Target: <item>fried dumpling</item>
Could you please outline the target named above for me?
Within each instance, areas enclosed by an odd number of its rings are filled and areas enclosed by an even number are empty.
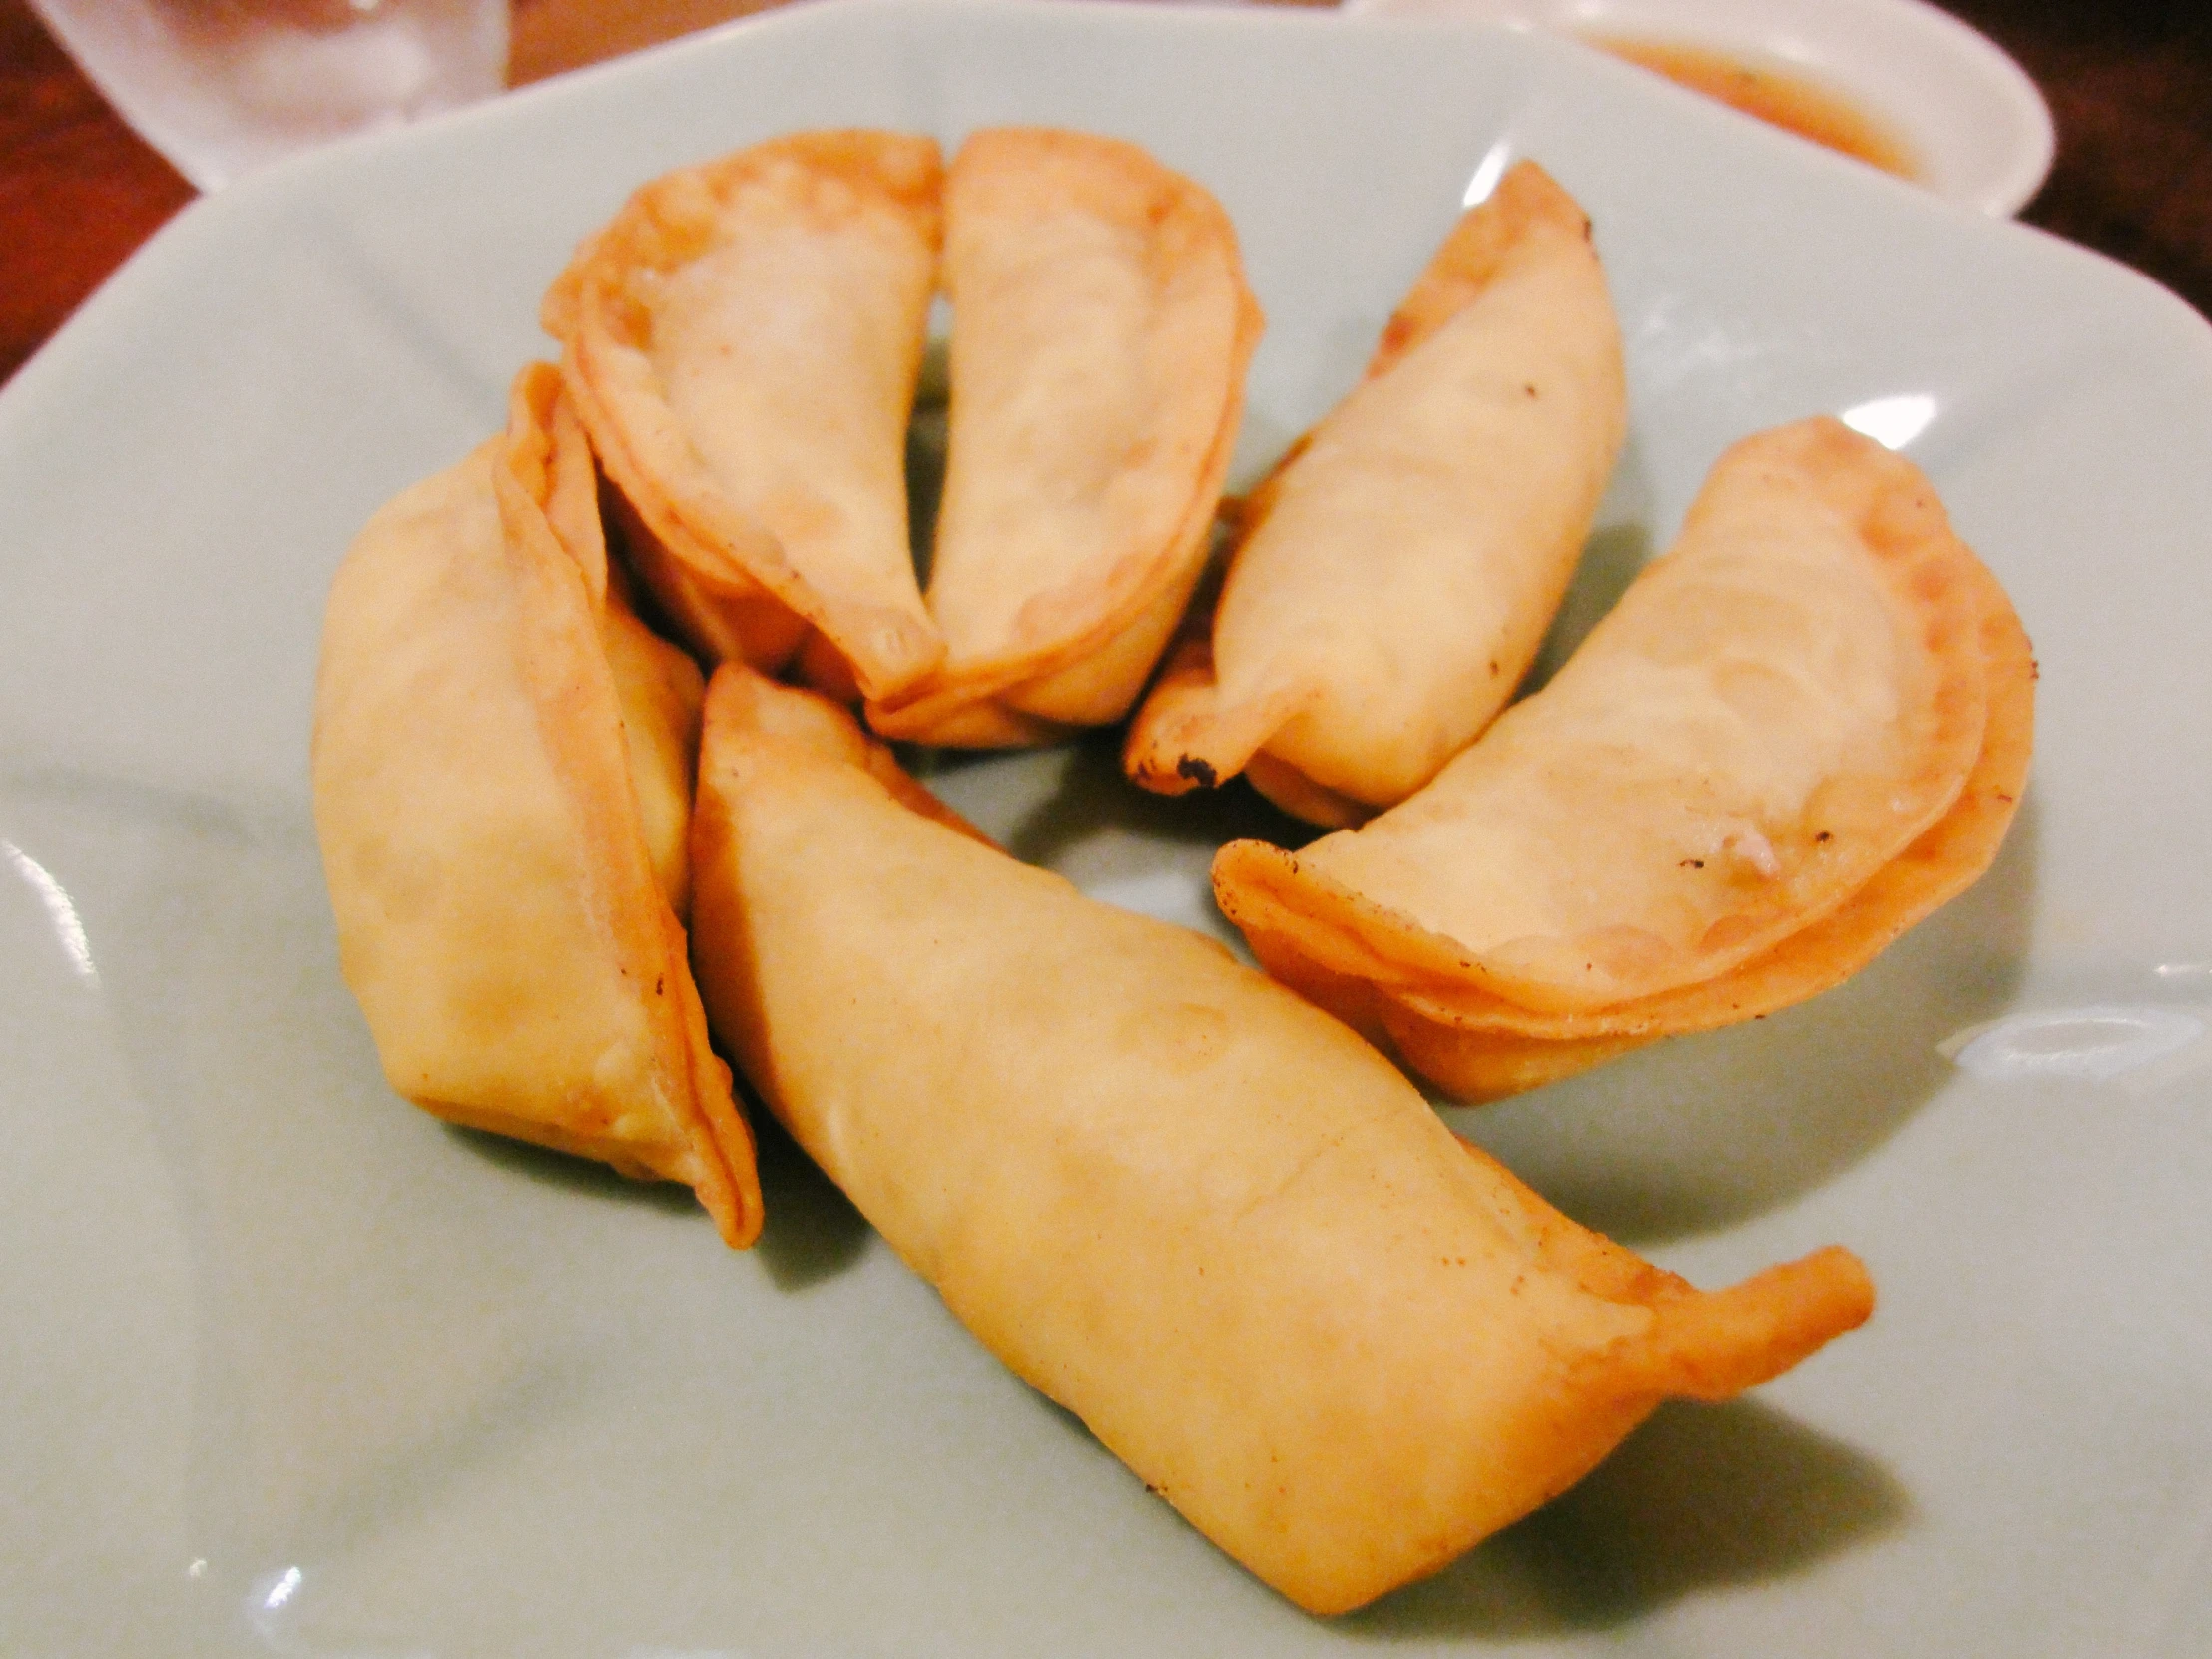
[[[893,695],[935,666],[945,648],[921,601],[908,536],[903,447],[923,355],[939,246],[941,162],[934,140],[890,133],[845,131],[793,134],[651,182],[580,253],[546,297],[544,324],[565,345],[564,368],[600,459],[651,535],[638,538],[640,574],[701,655],[777,669],[798,654],[808,674],[842,694]]]
[[[1127,142],[1049,129],[995,129],[972,134],[955,157],[946,181],[944,284],[953,306],[947,475],[931,558],[927,605],[949,648],[943,665],[914,687],[870,700],[869,721],[881,734],[931,743],[990,746],[1042,741],[1068,728],[1118,720],[1135,700],[1187,602],[1199,571],[1241,415],[1245,370],[1262,328],[1227,215],[1206,191]]]
[[[734,1103],[728,1069],[712,1052],[678,914],[687,906],[689,809],[702,687],[696,666],[637,622],[607,564],[590,453],[553,368],[541,363],[517,378],[508,434],[396,498],[367,524],[333,579],[318,670],[312,750],[314,812],[345,976],[364,1012],[392,1088],[441,1118],[604,1161],[626,1174],[691,1184],[731,1245],[752,1243],[762,1214],[750,1134]]]
[[[1216,896],[1270,970],[1371,1033],[1391,1038],[1411,1065],[1456,1095],[1483,1099],[1552,1079],[1659,1036],[1731,1023],[1795,1003],[1854,973],[1902,931],[1977,878],[1994,857],[2023,786],[2032,738],[2033,658],[2014,612],[1994,578],[1952,531],[1932,485],[1911,463],[1825,416],[1744,439],[1718,461],[1670,553],[1647,569],[1547,688],[1509,711],[1423,791],[1358,830],[1328,835],[1296,854],[1253,842],[1231,843],[1215,860]]]
[[[787,731],[766,730],[728,668],[710,686],[694,833],[696,957],[716,1032],[799,1141],[975,1335],[1028,1383],[1077,1414],[1124,1463],[1224,1550],[1305,1609],[1343,1612],[1433,1569],[1577,1480],[1665,1396],[1725,1397],[1778,1374],[1869,1315],[1873,1290],[1857,1259],[1835,1247],[1708,1295],[1564,1218],[1485,1154],[1457,1140],[1392,1066],[1351,1031],[1197,934],[1110,906],[902,806],[879,777]]]
[[[1136,782],[1170,795],[1240,773],[1287,812],[1334,828],[1356,822],[1417,790],[1497,715],[1530,665],[1570,582],[1625,433],[1625,384],[1619,331],[1584,213],[1537,165],[1522,161],[1458,223],[1387,325],[1362,383],[1298,444],[1248,501],[1211,632],[1183,644],[1132,726],[1124,763]]]

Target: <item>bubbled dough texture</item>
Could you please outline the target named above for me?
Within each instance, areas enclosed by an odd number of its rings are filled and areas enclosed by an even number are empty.
[[[1695,952],[1717,922],[1767,898],[1817,845],[1872,868],[1925,826],[1931,804],[1901,789],[1929,738],[1936,673],[1843,514],[1802,496],[1785,477],[1739,477],[1670,557],[1645,574],[1543,694],[1510,710],[1424,792],[1357,833],[1328,836],[1300,856],[1315,868],[1473,952],[1517,954],[1531,971],[1577,980],[1576,941],[1627,926],[1670,952]]]
[[[650,361],[677,421],[717,481],[778,537],[788,560],[819,588],[918,613],[908,536],[903,449],[934,273],[934,253],[909,220],[885,207],[845,201],[820,219],[743,192],[717,225],[718,245],[652,283]]]
[[[1086,900],[1063,881],[921,823],[856,774],[820,764],[720,772],[711,728],[700,823],[728,823],[698,874],[700,973],[718,1028],[802,1143],[960,1318],[1019,1375],[1079,1414],[1110,1448],[1226,1549],[1305,1605],[1342,1609],[1435,1565],[1579,1476],[1652,1404],[1658,1388],[1607,1373],[1604,1355],[1653,1328],[1651,1310],[1607,1301],[1532,1263],[1528,1219],[1391,1066],[1348,1031],[1197,935]]]
[[[956,160],[948,183],[946,276],[953,303],[949,464],[930,578],[929,603],[955,663],[1048,643],[1061,618],[1023,615],[1035,600],[1059,601],[1084,624],[1083,587],[1103,593],[1122,559],[1159,557],[1185,519],[1199,474],[1216,443],[1235,355],[1241,292],[1233,263],[1205,241],[1212,222],[1190,205],[1151,197],[1185,187],[1165,176],[1090,157],[1080,145],[1025,153],[1012,138],[987,146],[983,161]],[[1172,216],[1161,226],[1151,220],[1156,206]]]
[[[556,1118],[575,1136],[596,1133],[627,1144],[633,1157],[667,1174],[689,1167],[691,1150],[655,1084],[653,1034],[590,902],[594,874],[511,651],[516,627],[487,448],[400,496],[371,521],[332,586],[317,701],[314,798],[346,977],[366,1011],[393,1088],[429,1106],[452,1101],[526,1122]],[[468,720],[420,719],[422,708],[468,708]],[[562,1113],[572,1103],[587,1111],[583,1122]]]
[[[1550,246],[1519,258],[1477,300],[1387,371],[1355,389],[1272,486],[1266,519],[1241,549],[1215,624],[1215,664],[1222,707],[1260,701],[1281,686],[1307,686],[1312,700],[1265,744],[1268,752],[1325,787],[1376,806],[1400,800],[1424,783],[1503,705],[1531,658],[1569,580],[1621,437],[1623,390],[1617,332],[1596,259],[1583,236],[1551,226],[1537,232]]]

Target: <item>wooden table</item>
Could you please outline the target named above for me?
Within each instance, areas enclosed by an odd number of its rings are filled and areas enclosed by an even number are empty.
[[[2022,218],[2137,267],[2212,316],[2212,5],[2193,0],[1947,0],[1947,8],[2003,45],[2041,85],[2054,111],[2060,140],[2053,176]],[[0,380],[13,373],[118,264],[193,196],[193,189],[113,114],[20,0],[0,0]],[[512,63],[516,81],[528,80],[761,7],[773,0],[657,0],[615,8],[593,0],[517,0]]]

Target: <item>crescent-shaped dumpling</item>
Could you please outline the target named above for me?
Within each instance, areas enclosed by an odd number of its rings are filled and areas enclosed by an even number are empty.
[[[1358,830],[1329,835],[1296,854],[1253,842],[1231,843],[1215,860],[1216,895],[1271,970],[1369,1031],[1390,1036],[1412,1065],[1457,1094],[1480,1099],[1549,1080],[1656,1037],[1762,1015],[1838,982],[1988,867],[2018,799],[2031,749],[2033,660],[2004,592],[1952,530],[1933,487],[1911,463],[1825,416],[1745,439],[1717,463],[1670,554],[1649,567],[1547,688],[1509,711],[1423,791]]]
[[[1147,1484],[1228,1553],[1305,1609],[1339,1613],[1432,1570],[1581,1477],[1665,1396],[1723,1398],[1776,1375],[1869,1315],[1873,1289],[1856,1258],[1833,1248],[1708,1295],[1564,1218],[1490,1158],[1455,1138],[1395,1069],[1354,1033],[1198,934],[1103,904],[903,806],[871,770],[763,723],[731,668],[710,686],[694,837],[696,959],[717,1033],[797,1139],[965,1325],[1019,1377],[1076,1414]]]
[[[693,1186],[731,1245],[751,1244],[762,1216],[750,1134],[733,1101],[729,1070],[712,1052],[678,914],[688,903],[689,803],[702,687],[697,667],[638,623],[609,575],[589,451],[553,368],[540,363],[517,378],[508,435],[401,495],[371,518],[337,571],[328,602],[317,678],[311,766],[315,818],[345,976],[361,1005],[393,1089],[440,1117]]]
[[[921,601],[909,543],[903,444],[922,361],[939,245],[940,154],[930,138],[852,130],[794,134],[651,182],[583,249],[546,297],[544,324],[565,346],[564,369],[602,463],[651,533],[634,551],[642,576],[701,654],[776,669],[802,651],[807,672],[844,694],[893,695],[936,666],[945,648]]]
[[[1201,566],[1242,410],[1245,370],[1262,328],[1228,217],[1207,191],[1126,142],[1050,129],[989,129],[967,138],[946,178],[944,283],[953,306],[947,474],[931,559],[927,604],[949,647],[943,665],[916,686],[869,702],[869,722],[886,737],[986,747],[1040,741],[1068,728],[1118,720],[1135,700],[1187,602]]]
[[[1354,823],[1419,789],[1502,709],[1533,659],[1567,588],[1625,434],[1625,384],[1619,332],[1584,213],[1537,165],[1522,161],[1456,226],[1388,324],[1362,383],[1299,443],[1249,501],[1211,632],[1183,646],[1135,721],[1124,754],[1132,778],[1171,795],[1241,773],[1286,811],[1330,827]]]

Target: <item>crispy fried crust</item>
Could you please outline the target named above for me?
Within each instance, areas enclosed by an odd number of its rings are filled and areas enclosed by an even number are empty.
[[[1044,129],[991,129],[969,137],[947,175],[945,284],[954,305],[948,474],[931,567],[929,608],[949,643],[945,663],[916,685],[869,701],[868,722],[884,736],[976,747],[1029,743],[1121,718],[1137,695],[1181,614],[1205,558],[1207,536],[1241,416],[1245,370],[1262,328],[1227,215],[1203,188],[1122,141]]]
[[[1562,996],[1558,982],[1528,987],[1526,965],[1544,958],[1516,938],[1517,953],[1484,952],[1445,926],[1429,926],[1353,877],[1378,867],[1330,859],[1328,840],[1298,856],[1248,841],[1225,847],[1216,862],[1216,895],[1272,971],[1396,1047],[1412,1067],[1462,1098],[1491,1098],[1555,1079],[1662,1036],[1734,1023],[1798,1002],[1852,975],[1908,927],[1972,882],[1992,861],[2021,794],[2032,744],[2033,662],[2017,618],[1995,579],[1950,531],[1932,489],[1911,465],[1825,419],[1749,440],[1715,469],[1809,467],[1850,510],[1881,593],[1898,612],[1902,659],[1896,721],[1919,735],[1893,768],[1849,792],[1822,778],[1806,789],[1801,817],[1745,825],[1760,837],[1768,868],[1737,867],[1738,908],[1715,919],[1697,911],[1703,932],[1672,952],[1650,944],[1651,922],[1637,929],[1644,980],[1616,972],[1613,996]],[[1436,853],[1456,813],[1452,772],[1402,811]],[[1714,791],[1711,770],[1685,774],[1682,806],[1658,810],[1687,817]],[[1689,885],[1705,877],[1710,861],[1664,850]],[[1578,749],[1553,765],[1583,778],[1591,769]],[[1644,580],[1680,582],[1692,555],[1683,553],[1671,577],[1659,566]],[[1832,482],[1839,468],[1861,481],[1839,492]],[[1663,868],[1653,877],[1663,892],[1677,879]],[[1627,915],[1602,944],[1642,920]],[[1739,638],[1729,649],[1756,654],[1758,647]],[[1820,664],[1793,666],[1818,682]],[[1604,650],[1602,629],[1584,651]],[[1685,547],[1701,521],[1694,509]]]
[[[318,677],[312,764],[315,813],[346,976],[360,1001],[393,1088],[439,1116],[693,1186],[730,1244],[750,1244],[761,1220],[750,1135],[733,1102],[729,1070],[712,1054],[676,906],[683,902],[689,790],[701,688],[683,654],[645,634],[608,578],[589,455],[551,367],[537,364],[517,378],[508,435],[396,499],[364,528],[333,584]]]
[[[810,662],[821,676],[880,697],[898,692],[937,665],[945,646],[921,603],[907,540],[902,444],[920,367],[939,245],[941,165],[933,140],[891,133],[844,131],[794,134],[649,183],[581,250],[545,299],[544,324],[564,345],[563,370],[602,462],[649,532],[635,550],[640,573],[696,649],[712,660],[741,660],[775,670],[816,642]]]
[[[768,729],[718,685],[710,698],[695,834],[698,964],[717,1032],[794,1135],[977,1337],[1023,1379],[1075,1413],[1145,1482],[1226,1551],[1305,1609],[1341,1613],[1435,1568],[1581,1477],[1664,1396],[1724,1397],[1772,1377],[1870,1315],[1874,1291],[1858,1261],[1833,1248],[1708,1295],[1563,1217],[1487,1156],[1453,1137],[1394,1068],[1347,1029],[1195,934],[1102,904],[900,805],[895,782],[847,761],[850,738]]]
[[[1332,828],[1355,824],[1417,789],[1496,716],[1528,668],[1571,577],[1626,428],[1621,343],[1586,220],[1577,204],[1533,163],[1522,162],[1452,230],[1383,331],[1362,384],[1293,448],[1249,500],[1207,650],[1185,649],[1148,696],[1125,745],[1125,770],[1144,787],[1170,795],[1241,773],[1286,812]]]

